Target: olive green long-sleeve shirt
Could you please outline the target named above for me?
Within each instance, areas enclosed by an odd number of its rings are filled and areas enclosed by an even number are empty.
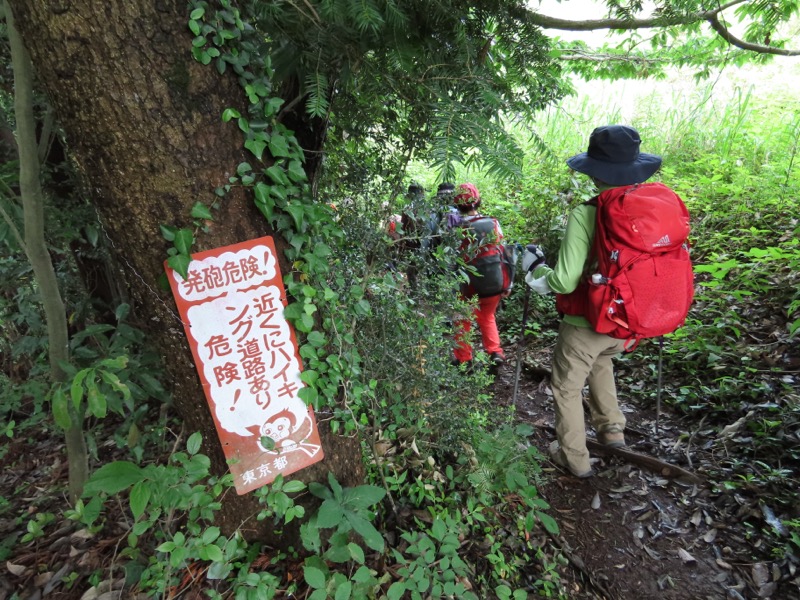
[[[548,285],[553,292],[561,294],[567,294],[573,292],[577,287],[587,268],[595,229],[596,207],[584,203],[575,208],[569,216],[565,233],[559,251],[557,260],[554,268],[544,265],[537,268],[533,274],[535,278],[545,277]],[[579,327],[590,327],[589,323],[584,317],[572,315],[564,315],[564,321]]]

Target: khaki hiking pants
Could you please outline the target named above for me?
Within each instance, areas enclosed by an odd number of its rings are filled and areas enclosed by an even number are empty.
[[[586,432],[582,396],[582,390],[588,378],[591,421],[596,431],[600,432],[614,426],[624,429],[626,420],[618,406],[612,358],[622,352],[625,341],[600,334],[589,328],[578,327],[562,321],[552,361],[551,385],[555,402],[555,423],[558,440],[569,467],[573,472],[580,473],[590,470],[589,454],[586,444]]]

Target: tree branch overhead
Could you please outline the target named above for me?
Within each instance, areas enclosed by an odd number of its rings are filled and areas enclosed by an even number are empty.
[[[571,20],[550,16],[531,10],[531,21],[543,28],[565,31],[595,31],[604,29],[626,31],[690,25],[706,21],[719,37],[732,46],[754,53],[784,56],[800,56],[800,50],[787,49],[768,44],[758,44],[744,40],[732,34],[719,17],[725,10],[746,4],[746,0],[734,0],[712,10],[681,14],[658,15],[646,18],[627,18],[611,17],[603,19]],[[790,13],[798,12],[796,6]]]

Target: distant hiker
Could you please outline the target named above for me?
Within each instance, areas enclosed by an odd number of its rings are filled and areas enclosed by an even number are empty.
[[[455,188],[454,184],[447,182],[443,182],[437,187],[436,200],[438,205],[447,211],[442,213],[443,218],[439,218],[440,224],[443,220],[445,225],[449,230],[460,223],[461,219],[460,213],[454,204],[454,200]]]
[[[398,243],[397,247],[407,266],[406,270],[409,282],[413,287],[421,273],[433,274],[439,272],[441,267],[436,265],[432,255],[442,240],[442,233],[446,226],[450,229],[450,223],[457,223],[461,220],[457,210],[453,205],[455,186],[451,183],[441,183],[433,197],[426,199],[424,188],[416,182],[412,181],[406,193],[406,205],[401,214],[390,226],[388,233]]]
[[[425,190],[419,183],[412,181],[407,190],[406,195],[406,205],[402,211],[400,224],[402,231],[402,238],[401,245],[404,250],[416,250],[422,247],[422,241],[428,236],[425,212]]]
[[[469,300],[477,297],[477,304],[474,309],[474,316],[480,331],[484,350],[488,353],[494,370],[498,369],[506,360],[500,341],[496,320],[496,312],[501,299],[508,291],[514,274],[503,270],[504,249],[502,245],[503,233],[497,219],[479,214],[477,210],[481,203],[481,198],[476,186],[470,183],[458,185],[453,201],[461,219],[455,229],[462,229],[463,237],[460,250],[463,259],[478,271],[477,276],[470,276],[470,282],[462,285],[460,292],[462,298]],[[455,324],[455,335],[454,364],[469,363],[473,358],[473,349],[467,338],[472,326],[472,319],[459,319]]]
[[[400,239],[401,235],[400,231],[401,229],[401,222],[402,216],[399,214],[391,214],[388,218],[386,225],[386,233],[392,240],[397,241]]]
[[[390,215],[386,227],[386,233],[394,242],[393,258],[390,262],[390,268],[396,270],[402,265],[409,284],[415,288],[418,272],[419,253],[421,246],[421,239],[427,235],[419,225],[417,215],[424,207],[425,197],[424,199],[425,189],[418,183],[413,181],[409,184],[405,197],[405,205],[401,213]]]
[[[614,125],[596,128],[590,136],[588,150],[566,160],[571,168],[590,177],[598,190],[598,196],[574,209],[570,215],[554,269],[546,265],[541,249],[529,249],[523,259],[523,268],[527,268],[526,283],[539,294],[557,293],[557,309],[563,316],[553,357],[551,383],[554,397],[557,440],[550,445],[550,455],[555,462],[581,478],[593,476],[587,444],[581,392],[588,378],[591,419],[599,442],[611,447],[624,447],[626,420],[618,405],[612,358],[622,351],[632,349],[641,337],[660,335],[677,327],[685,317],[692,297],[691,266],[685,241],[688,234],[688,213],[679,197],[661,183],[642,184],[661,167],[661,157],[640,152],[640,135],[629,126]],[[637,304],[623,296],[638,286],[643,288]],[[608,232],[621,223],[628,227],[614,232],[618,238],[610,243]],[[657,262],[665,252],[671,255],[667,264]],[[646,248],[633,251],[628,246],[642,244],[647,240]],[[625,280],[626,291],[619,292],[618,280]],[[653,262],[635,269],[641,259]],[[652,227],[643,227],[642,218]],[[660,225],[669,230],[661,234]],[[643,330],[636,330],[640,320]]]

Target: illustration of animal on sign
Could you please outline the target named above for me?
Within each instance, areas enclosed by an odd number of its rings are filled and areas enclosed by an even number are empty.
[[[309,456],[315,456],[320,449],[320,446],[307,441],[312,431],[313,423],[309,414],[298,415],[287,408],[272,415],[259,427],[248,427],[249,430],[259,437],[257,443],[262,452],[274,452],[283,453],[297,451],[305,452]],[[262,438],[270,438],[274,443],[274,447],[270,449],[262,444]]]

